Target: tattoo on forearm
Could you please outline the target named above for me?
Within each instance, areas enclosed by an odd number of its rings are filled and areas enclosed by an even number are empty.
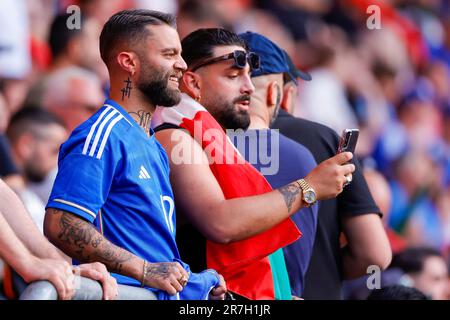
[[[131,90],[134,88],[130,85],[132,84],[131,78],[130,80],[129,76],[127,80],[124,80],[124,82],[126,85],[125,87],[121,89],[122,95],[122,101],[126,98],[124,97],[130,98],[131,92]]]
[[[93,225],[69,213],[59,210],[53,209],[50,211],[54,214],[61,214],[59,222],[59,232],[57,236],[60,243],[68,254],[73,257],[84,262],[91,262],[98,261],[104,263],[110,270],[118,273],[122,272],[123,264],[134,257],[131,253],[121,248],[114,245],[95,229]]]
[[[103,263],[110,266],[111,269],[118,273],[121,273],[123,268],[123,264],[133,258],[132,254],[125,250],[117,247],[112,244],[112,243],[108,241],[104,241],[103,245],[98,249],[97,255]],[[102,237],[104,236],[99,235]]]
[[[297,183],[292,183],[279,189],[277,190],[283,195],[285,203],[288,209],[288,212],[290,212],[292,208],[292,206],[300,192],[301,191]]]
[[[153,115],[149,112],[144,110],[140,110],[136,112],[131,112],[129,113],[144,130],[147,134],[149,134],[152,116]]]
[[[86,223],[84,226],[85,222],[77,218],[73,215],[68,213],[63,212],[59,221],[59,232],[58,237],[60,241],[73,245],[76,250],[77,254],[82,255],[84,250],[86,246],[88,246],[95,235],[96,230],[91,226]],[[55,214],[63,211],[53,210]],[[85,259],[89,259],[88,255]]]

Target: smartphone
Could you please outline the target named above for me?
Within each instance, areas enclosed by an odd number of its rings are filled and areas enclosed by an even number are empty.
[[[359,135],[359,129],[345,129],[342,134],[337,152],[338,153],[345,152],[349,152],[354,153],[356,145]]]

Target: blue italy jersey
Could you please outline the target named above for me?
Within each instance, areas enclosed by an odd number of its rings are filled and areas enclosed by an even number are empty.
[[[175,241],[175,210],[172,190],[169,179],[169,165],[165,151],[154,136],[148,137],[144,131],[126,111],[112,100],[107,100],[104,106],[89,119],[78,127],[61,147],[58,164],[58,174],[47,207],[64,210],[95,224],[103,235],[113,243],[151,262],[167,262],[180,258]],[[119,283],[138,286],[140,281],[114,274]]]

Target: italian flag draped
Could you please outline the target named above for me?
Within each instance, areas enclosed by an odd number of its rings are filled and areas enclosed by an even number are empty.
[[[272,191],[271,187],[265,179],[252,165],[245,161],[228,138],[222,128],[206,109],[184,93],[181,103],[175,107],[169,108],[157,107],[151,123],[153,128],[163,124],[172,124],[187,130],[190,134],[202,147],[210,161],[210,168],[221,188],[226,199],[254,196]],[[301,233],[291,219],[287,219],[278,225],[262,233],[247,239],[224,245],[207,240],[207,267],[214,269],[224,276],[229,290],[250,299],[275,299],[273,276],[268,255],[298,239]]]

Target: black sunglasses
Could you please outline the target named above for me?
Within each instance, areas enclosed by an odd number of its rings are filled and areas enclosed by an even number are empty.
[[[205,60],[205,61],[194,64],[194,66],[189,70],[194,71],[201,67],[215,63],[221,61],[232,59],[234,60],[234,66],[238,68],[245,68],[248,61],[251,71],[259,70],[260,66],[260,57],[256,53],[252,52],[247,53],[244,51],[237,50],[232,53],[217,57]]]

